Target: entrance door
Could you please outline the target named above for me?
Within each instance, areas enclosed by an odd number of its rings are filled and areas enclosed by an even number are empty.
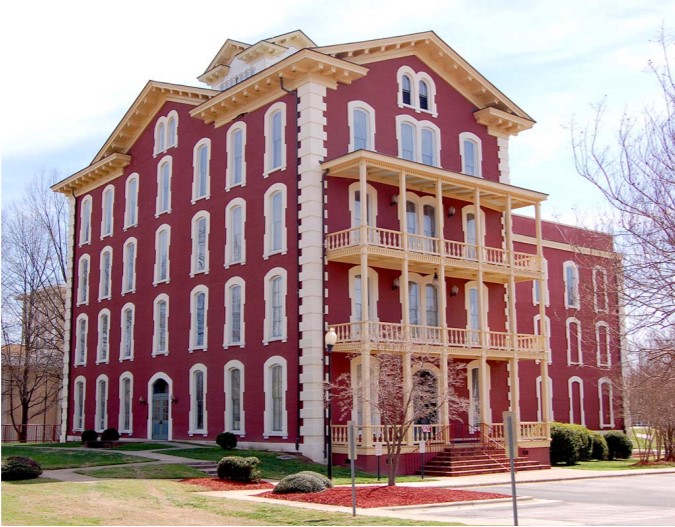
[[[169,432],[169,393],[168,384],[162,379],[158,379],[153,385],[152,410],[152,440],[168,440]]]

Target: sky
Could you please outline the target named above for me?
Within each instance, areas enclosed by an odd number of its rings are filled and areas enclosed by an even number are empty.
[[[0,104],[0,167],[2,206],[21,196],[28,183],[41,172],[66,177],[88,165],[149,79],[203,87],[197,79],[227,38],[250,43],[299,28],[320,46],[432,30],[536,121],[534,128],[510,139],[511,183],[551,195],[543,207],[543,217],[572,224],[601,210],[599,193],[576,173],[572,151],[571,122],[582,128],[594,117],[595,108],[604,101],[606,128],[615,130],[623,112],[638,114],[658,99],[657,84],[648,69],[649,61],[661,62],[663,55],[657,41],[662,26],[669,35],[675,31],[675,2],[664,0],[564,0],[427,0],[422,3],[397,0],[380,1],[358,0],[299,0],[240,2],[221,0],[179,1],[119,0],[112,2],[34,0],[30,2],[4,2],[0,10]]]

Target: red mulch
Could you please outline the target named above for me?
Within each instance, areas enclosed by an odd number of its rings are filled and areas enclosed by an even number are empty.
[[[273,488],[273,485],[267,482],[261,482],[256,484],[250,483],[223,480],[216,478],[189,478],[187,479],[183,479],[179,482],[202,486],[214,491],[248,490],[264,490]]]
[[[364,508],[389,507],[399,506],[444,503],[507,498],[508,496],[501,494],[428,487],[370,486],[368,487],[357,487],[357,507]],[[317,493],[310,493],[274,494],[270,491],[258,494],[258,497],[351,507],[352,503],[351,487],[336,487]]]

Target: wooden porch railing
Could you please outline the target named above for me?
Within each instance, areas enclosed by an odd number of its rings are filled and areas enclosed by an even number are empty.
[[[541,263],[539,257],[532,254],[513,251],[511,260],[511,252],[504,249],[493,247],[483,247],[450,240],[446,240],[407,233],[407,251],[428,255],[470,262],[477,262],[479,254],[485,264],[494,265],[519,271],[536,272],[541,271]],[[399,250],[404,250],[404,240],[403,233],[399,231],[367,226],[367,244],[381,248]],[[326,236],[326,243],[327,251],[359,246],[361,239],[360,226],[331,233]]]

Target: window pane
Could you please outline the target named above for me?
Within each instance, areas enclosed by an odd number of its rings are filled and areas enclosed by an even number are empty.
[[[474,142],[470,140],[463,140],[463,149],[464,153],[463,160],[464,164],[463,171],[465,174],[475,176],[476,174],[476,146]]]
[[[158,260],[159,258],[158,267],[158,280],[168,280],[168,230],[161,230],[158,236]]]
[[[103,260],[102,262],[101,293],[101,297],[106,298],[110,296],[111,266],[111,256],[109,251],[105,251],[102,256]]]
[[[282,161],[282,116],[281,111],[276,111],[272,117],[272,151],[271,168],[276,168],[281,167]]]
[[[434,135],[432,131],[426,128],[424,128],[421,135],[422,143],[422,163],[432,166],[436,164],[435,155],[435,139]]]
[[[413,325],[420,325],[419,308],[419,287],[417,283],[413,282],[409,282],[409,323]]]
[[[206,196],[207,192],[207,185],[208,163],[208,147],[204,145],[199,148],[198,157],[198,172],[197,193],[197,197],[202,197]]]
[[[123,357],[127,358],[131,357],[132,353],[133,325],[133,310],[129,308],[124,311],[124,324],[123,347]]]
[[[239,130],[234,133],[233,140],[233,177],[232,184],[240,184],[243,179],[243,130]]]
[[[195,344],[198,347],[203,347],[205,342],[204,338],[205,336],[205,293],[201,292],[195,296],[196,312]]]
[[[237,206],[232,209],[230,214],[231,232],[231,242],[232,246],[231,251],[231,258],[232,262],[240,262],[242,259],[242,207]]]
[[[231,390],[230,394],[232,409],[231,421],[230,425],[232,430],[241,430],[241,381],[240,377],[241,373],[239,369],[232,369],[230,372],[230,382]]]
[[[282,249],[282,231],[283,227],[282,216],[282,192],[275,192],[272,197],[272,224],[271,251],[278,251]]]
[[[130,420],[131,414],[131,381],[128,377],[123,380],[123,430],[131,430],[131,424]]]
[[[428,87],[425,81],[420,81],[419,86],[419,103],[421,109],[428,110]]]
[[[157,147],[158,152],[164,151],[166,147],[165,144],[165,126],[163,123],[159,125],[158,132],[157,143],[158,141],[158,149]]]
[[[404,123],[401,126],[401,139],[402,143],[401,146],[402,158],[408,160],[414,160],[415,156],[414,147],[414,132],[413,128],[410,124]]]
[[[103,214],[104,218],[103,223],[103,236],[112,234],[112,215],[113,197],[113,193],[112,188],[104,193],[104,210]]]
[[[107,314],[103,314],[101,317],[100,330],[100,337],[101,341],[100,352],[100,361],[107,361],[108,357],[109,341],[109,318]]]
[[[435,237],[436,235],[435,207],[430,205],[423,205],[424,221],[424,235],[428,237]]]
[[[159,302],[157,307],[158,311],[157,346],[157,352],[166,352],[167,350],[166,346],[167,330],[167,302],[163,300]]]
[[[354,150],[365,149],[369,149],[368,138],[368,117],[365,111],[360,109],[356,109],[353,116],[354,124]]]
[[[204,271],[206,268],[206,218],[199,218],[197,224],[197,243],[196,260],[195,264],[196,268],[196,271]]]
[[[410,79],[406,74],[402,78],[402,103],[406,105],[411,105],[411,83]]]
[[[170,206],[169,197],[170,199],[170,166],[168,162],[166,162],[161,166],[160,173],[160,208],[159,212],[165,212],[169,210]]]
[[[201,370],[194,373],[195,393],[195,429],[202,430],[204,427],[204,374]]]
[[[230,312],[231,310],[231,333],[230,338],[231,342],[236,343],[241,341],[241,286],[233,286],[230,291],[231,299]]]
[[[125,291],[132,291],[134,284],[135,250],[135,243],[129,243],[126,248],[126,258],[125,281]]]
[[[138,182],[135,178],[129,181],[128,190],[127,209],[127,225],[135,225],[137,221],[137,188]]]
[[[432,285],[426,285],[425,295],[426,305],[426,326],[438,326],[438,312],[437,289]]]
[[[271,367],[272,381],[272,409],[273,417],[272,430],[276,432],[281,432],[283,428],[282,419],[283,414],[282,399],[282,367],[279,365],[275,365]]]
[[[282,301],[283,303],[282,294],[282,278],[278,276],[272,279],[272,326],[271,337],[282,337],[282,322],[283,308]]]
[[[176,125],[176,121],[173,117],[169,119],[168,128],[168,146],[170,147],[176,145],[177,129]]]

